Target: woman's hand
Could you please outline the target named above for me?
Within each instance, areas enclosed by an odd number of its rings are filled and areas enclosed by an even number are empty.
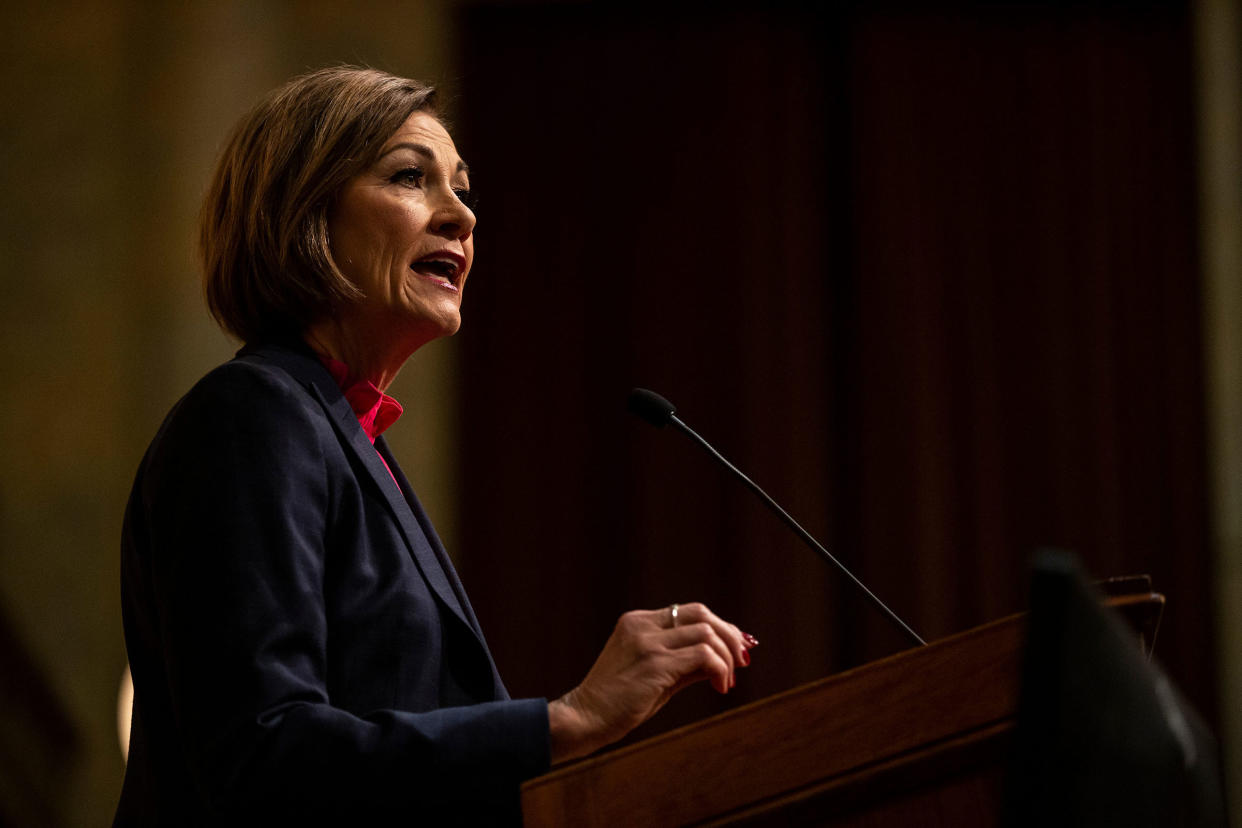
[[[703,604],[694,603],[647,611],[633,611],[622,615],[599,657],[582,683],[561,698],[549,704],[551,755],[553,763],[583,756],[620,738],[654,714],[679,690],[698,681],[708,680],[719,693],[726,693],[735,684],[734,669],[750,665],[749,651],[759,641],[714,614]]]

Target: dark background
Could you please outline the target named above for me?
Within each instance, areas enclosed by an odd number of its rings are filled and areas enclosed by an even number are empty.
[[[727,701],[693,690],[643,734],[892,653],[905,645],[884,619],[681,435],[653,430],[623,412],[628,389],[648,385],[674,400],[684,418],[752,475],[929,640],[1023,609],[1029,554],[1042,545],[1075,550],[1097,577],[1146,571],[1169,599],[1157,653],[1209,721],[1215,713],[1207,508],[1188,11],[1180,3],[909,7],[843,3],[830,14],[797,5],[473,9],[464,17],[461,137],[481,199],[478,258],[462,341],[464,455],[461,569],[510,689],[520,695],[558,694],[582,676],[621,610],[701,599],[764,642]]]

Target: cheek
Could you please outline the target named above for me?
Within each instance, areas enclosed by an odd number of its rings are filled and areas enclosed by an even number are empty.
[[[399,228],[392,222],[385,223],[381,219],[368,222],[342,223],[335,227],[329,226],[330,248],[337,264],[345,275],[353,281],[364,284],[380,276],[382,271],[390,270],[394,265],[393,259],[399,257],[399,240],[396,235]]]
[[[368,228],[375,258],[384,260],[389,266],[398,269],[407,268],[421,251],[423,238],[426,234],[421,229],[421,222],[424,218],[416,207],[390,209],[376,215]]]
[[[427,218],[416,204],[409,199],[395,197],[386,192],[368,191],[350,193],[343,199],[336,214],[329,218],[329,238],[332,255],[345,276],[368,292],[388,293],[403,289],[408,267],[416,256],[425,233],[423,228]]]

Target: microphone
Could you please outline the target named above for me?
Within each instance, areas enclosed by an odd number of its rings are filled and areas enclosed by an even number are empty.
[[[671,424],[687,435],[722,465],[731,472],[801,538],[804,542],[852,581],[855,586],[917,645],[923,646],[927,643],[886,605],[846,567],[813,537],[764,491],[676,415],[676,409],[667,399],[647,389],[635,388],[630,393],[627,405],[629,411],[654,426],[661,427]]]

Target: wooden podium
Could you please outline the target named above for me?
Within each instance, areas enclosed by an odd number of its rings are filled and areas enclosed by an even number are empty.
[[[1004,763],[1018,703],[1025,617],[1015,615],[797,688],[604,755],[573,764],[526,783],[522,795],[525,826],[796,825],[865,826],[970,826],[999,824]],[[1148,580],[1129,581],[1107,603],[1126,615],[1148,642],[1164,598],[1151,592]]]

